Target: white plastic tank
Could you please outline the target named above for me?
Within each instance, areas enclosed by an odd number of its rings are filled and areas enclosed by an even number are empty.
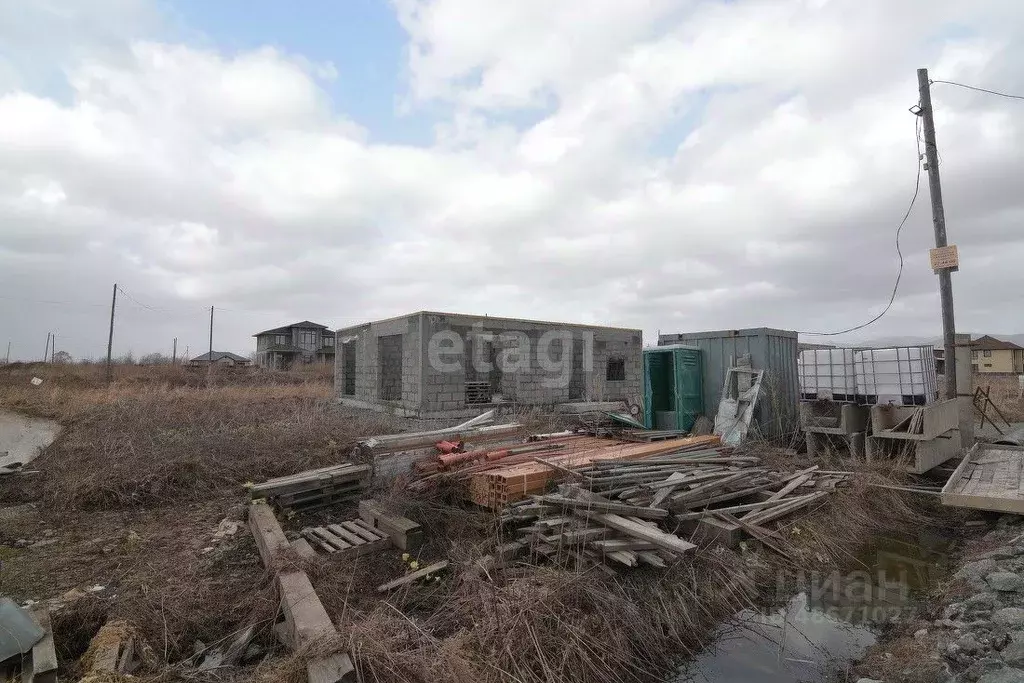
[[[829,349],[810,349],[800,352],[798,360],[798,377],[802,398],[811,400],[820,398],[854,402],[857,389],[853,348],[831,348]]]
[[[937,386],[933,346],[913,346],[855,350],[854,358],[858,400],[870,404],[924,405],[937,399]]]

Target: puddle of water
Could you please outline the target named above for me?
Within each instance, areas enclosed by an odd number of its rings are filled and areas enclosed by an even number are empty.
[[[933,585],[949,566],[945,551],[948,545],[942,538],[923,536],[914,540],[881,539],[859,556],[864,568],[848,572],[811,572],[780,577],[777,590],[784,604],[775,611],[764,613],[746,609],[720,628],[713,643],[680,671],[672,683],[801,683],[823,681],[851,660],[859,658],[875,640],[878,626],[911,607],[916,597]]]
[[[23,467],[33,460],[39,453],[55,439],[60,429],[58,424],[50,420],[30,418],[6,412],[0,411],[0,468],[12,468]]]

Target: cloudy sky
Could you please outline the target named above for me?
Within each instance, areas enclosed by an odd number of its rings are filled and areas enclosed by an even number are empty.
[[[217,306],[214,347],[246,353],[256,331],[306,318],[335,327],[425,309],[641,327],[648,342],[658,333],[766,325],[808,331],[837,330],[871,319],[887,302],[897,268],[893,233],[913,194],[917,163],[915,134],[916,68],[927,66],[932,77],[1024,94],[1024,7],[1016,0],[693,0],[320,0],[289,4],[275,0],[0,0],[0,346],[12,341],[12,359],[39,358],[49,330],[75,358],[104,354],[111,288],[121,284],[114,353],[170,351],[171,341],[204,351],[210,306]],[[1024,103],[936,83],[934,95],[949,236],[961,252],[961,271],[953,276],[960,331],[1024,332],[1024,310],[1019,303],[1024,257]],[[880,322],[850,338],[939,333],[936,279],[926,264],[932,234],[926,177],[901,239],[906,267],[895,306]]]

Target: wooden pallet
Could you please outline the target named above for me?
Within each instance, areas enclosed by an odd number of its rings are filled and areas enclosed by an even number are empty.
[[[1015,446],[975,444],[963,459],[942,490],[941,499],[943,505],[958,507],[964,507],[1017,514],[1024,514],[1024,448]]]
[[[301,531],[302,535],[314,547],[328,554],[343,553],[358,555],[379,551],[392,545],[389,535],[380,530],[375,528],[362,519],[358,519],[323,526],[306,528]]]
[[[291,475],[271,479],[252,486],[251,490],[253,498],[266,497],[273,497],[298,493],[347,484],[368,484],[372,473],[370,465],[347,463],[343,463],[339,465],[301,472]]]
[[[307,508],[318,507],[348,500],[359,495],[369,484],[372,471],[371,466],[363,464],[343,463],[342,464],[298,473],[269,480],[252,486],[250,496],[254,499],[264,498],[282,508]]]

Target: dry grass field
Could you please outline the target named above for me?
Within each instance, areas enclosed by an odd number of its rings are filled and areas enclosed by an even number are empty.
[[[378,414],[354,412],[333,404],[330,372],[289,373],[119,367],[109,387],[100,367],[11,365],[0,369],[0,409],[57,419],[65,429],[32,465],[38,474],[0,477],[0,592],[21,601],[65,597],[53,623],[64,675],[73,679],[91,637],[107,619],[124,618],[135,624],[156,657],[138,676],[150,681],[304,681],[303,654],[290,656],[276,644],[270,629],[278,607],[273,587],[244,524],[245,483],[344,461],[357,437],[394,431],[402,425]],[[421,559],[448,558],[456,569],[442,582],[379,599],[373,587],[403,574],[406,568],[394,552],[357,558],[328,556],[306,568],[341,637],[333,646],[351,652],[364,681],[469,682],[530,681],[614,682],[659,680],[682,657],[703,645],[717,623],[743,607],[771,602],[779,573],[813,566],[842,567],[855,557],[855,549],[873,534],[915,529],[933,520],[916,499],[880,494],[865,483],[898,479],[893,472],[872,471],[804,518],[796,517],[781,528],[789,553],[705,550],[665,571],[629,571],[618,577],[528,566],[490,578],[470,570],[467,563],[490,551],[499,536],[491,513],[437,498],[414,498],[397,489],[374,491],[424,525],[427,539]],[[186,664],[197,641],[213,643],[250,624],[259,626],[257,641],[267,656],[240,668],[201,673]],[[243,523],[237,534],[221,539],[215,534],[225,520]],[[342,507],[309,515],[352,515],[354,510]],[[310,521],[285,519],[286,530]]]

